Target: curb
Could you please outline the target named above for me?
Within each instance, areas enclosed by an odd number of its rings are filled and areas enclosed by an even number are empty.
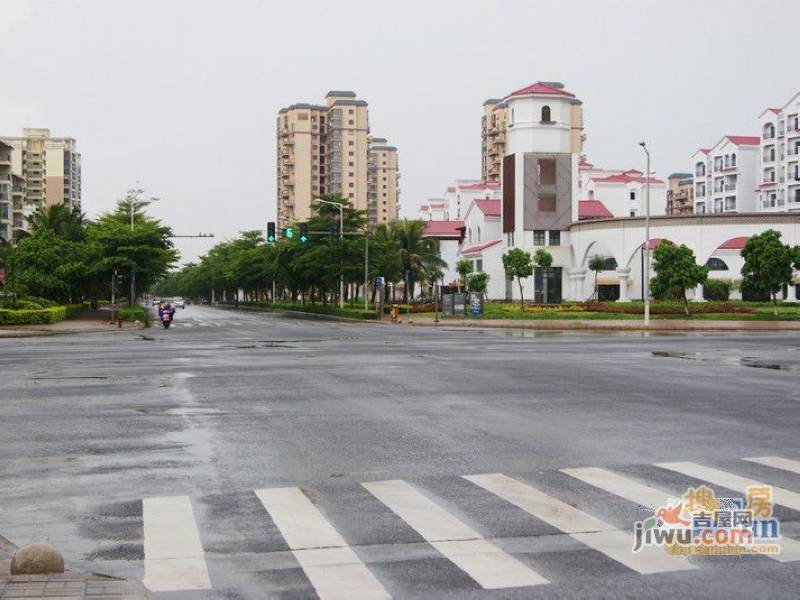
[[[461,320],[457,321],[441,320],[438,324],[431,321],[416,321],[408,325],[434,328],[442,326],[469,328],[498,329],[524,329],[548,331],[583,331],[606,332],[673,332],[677,333],[698,332],[793,332],[800,331],[800,321],[698,321],[694,322],[661,320],[652,321],[646,328],[641,322],[589,320],[570,321],[558,320],[516,320],[485,322]]]

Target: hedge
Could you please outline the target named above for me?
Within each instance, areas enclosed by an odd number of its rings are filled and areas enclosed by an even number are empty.
[[[281,310],[289,312],[296,312],[348,317],[357,319],[374,320],[378,318],[374,311],[365,311],[363,309],[345,307],[339,310],[338,305],[330,304],[326,305],[322,304],[279,302],[273,303],[261,301],[257,302],[249,301],[247,302],[240,302],[239,306],[243,308],[253,308],[267,311],[274,310]],[[235,306],[231,303],[217,303],[226,306]]]
[[[37,309],[26,309],[20,310],[0,309],[0,325],[17,325],[48,324],[58,322],[74,316],[86,309],[84,304],[76,304],[74,305],[62,305],[49,308]]]

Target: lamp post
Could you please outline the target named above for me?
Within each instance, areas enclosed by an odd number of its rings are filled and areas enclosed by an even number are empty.
[[[645,226],[644,267],[642,275],[643,281],[646,282],[644,293],[644,325],[649,327],[650,317],[650,288],[649,284],[650,272],[650,172],[650,154],[645,142],[643,141],[638,144],[642,147],[646,155],[645,192]]]
[[[340,203],[328,201],[317,197],[314,202],[331,205],[337,207],[339,211],[340,221],[340,243],[343,243],[343,211],[344,205]],[[344,290],[343,279],[343,272],[340,268],[340,279],[339,302],[339,308],[343,309],[343,294]]]

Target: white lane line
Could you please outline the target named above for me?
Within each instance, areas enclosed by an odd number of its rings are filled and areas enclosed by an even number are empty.
[[[530,586],[549,583],[546,579],[487,540],[483,539],[481,535],[406,482],[398,480],[361,483],[365,488],[415,530],[430,544],[485,589],[494,589]]]
[[[322,600],[377,599],[387,599],[391,596],[362,562],[342,537],[300,489],[295,487],[254,490],[257,496],[277,526],[319,596]]]
[[[593,468],[576,468],[560,469],[564,473],[591,485],[635,503],[655,510],[665,505],[668,499],[679,496],[651,486],[640,483],[634,480],[605,469],[591,467]]]
[[[772,456],[767,456],[765,457],[760,457],[744,458],[743,460],[767,466],[778,469],[800,474],[800,461],[788,459],[782,457]]]
[[[726,471],[690,462],[671,462],[669,463],[656,463],[657,467],[667,469],[698,479],[734,490],[745,492],[747,487],[770,485],[760,481],[736,475]],[[772,485],[773,495],[773,502],[800,511],[800,494],[783,488]]]
[[[580,542],[641,574],[646,574],[686,570],[694,568],[686,557],[668,555],[663,548],[645,547],[638,553],[633,553],[633,527],[628,531],[619,529],[542,492],[531,486],[499,473],[467,476],[464,478],[470,481],[525,511],[537,518],[561,530]]]
[[[572,469],[562,469],[563,472],[582,481],[645,507],[655,510],[666,503],[669,498],[678,498],[681,494],[663,491],[648,485],[643,484],[613,472],[599,468],[574,468]],[[780,562],[787,562],[800,560],[800,542],[783,536],[781,540],[781,555],[768,554],[764,555]]]
[[[143,498],[144,552],[145,586],[155,592],[199,590],[210,590],[211,586],[205,556],[189,496]]]

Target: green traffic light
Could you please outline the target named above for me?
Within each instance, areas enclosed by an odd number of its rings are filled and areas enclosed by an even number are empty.
[[[300,239],[301,243],[305,243],[306,242],[308,238],[305,236],[301,236]]]
[[[293,229],[291,228],[287,228],[286,231],[286,237],[290,239],[293,237]]]

